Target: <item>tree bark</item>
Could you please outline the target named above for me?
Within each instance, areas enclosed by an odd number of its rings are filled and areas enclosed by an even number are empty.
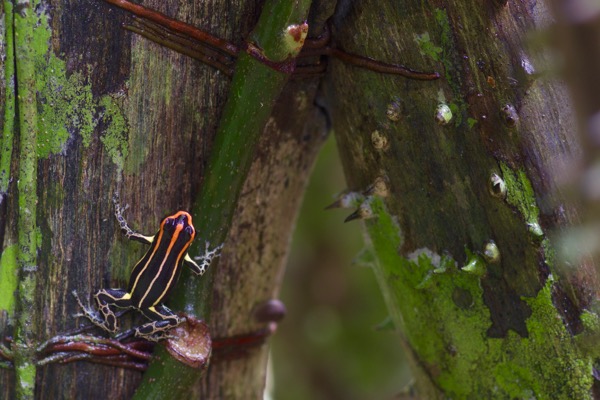
[[[401,62],[419,70],[435,69],[443,73],[443,79],[425,84],[353,69],[336,61],[331,63],[327,84],[328,101],[349,187],[356,194],[359,210],[378,260],[375,271],[400,337],[411,357],[421,398],[523,398],[592,398],[594,353],[581,343],[597,330],[597,315],[592,306],[596,296],[597,276],[592,264],[584,260],[570,266],[555,257],[550,235],[579,220],[577,208],[560,184],[564,174],[581,155],[568,94],[564,85],[552,75],[552,58],[547,46],[539,46],[531,37],[553,25],[546,2],[481,1],[338,2],[333,32],[340,48],[386,61],[401,56]],[[367,189],[378,181],[377,190]]]
[[[132,20],[124,12],[99,1],[37,1],[24,6],[33,28],[37,98],[37,195],[30,197],[36,201],[39,246],[33,298],[30,350],[49,338],[66,333],[86,321],[73,319],[72,315],[80,311],[71,293],[74,288],[87,301],[98,288],[126,286],[130,270],[145,249],[124,240],[114,220],[111,199],[116,191],[130,207],[125,216],[134,229],[152,235],[165,215],[179,209],[189,209],[202,184],[211,146],[231,81],[222,73],[121,29]],[[211,317],[208,322],[213,338],[247,334],[266,327],[252,314],[260,304],[277,297],[281,273],[294,220],[311,166],[324,137],[324,120],[312,105],[317,87],[315,79],[289,84],[266,126],[240,200],[222,257],[216,268]],[[142,376],[140,372],[84,362],[38,366],[35,381],[35,398],[130,398]],[[146,1],[142,4],[236,43],[246,37],[258,18],[261,2],[210,2]],[[268,347],[261,346],[225,360],[215,359],[197,391],[207,398],[256,398],[262,395]],[[2,269],[18,264],[6,257],[17,244],[18,191],[13,180],[8,189]],[[15,372],[0,368],[0,398],[15,397]],[[22,310],[17,305],[17,314],[5,309],[0,326],[1,334],[10,336]],[[122,330],[140,321],[137,316],[120,317]],[[20,152],[13,151],[11,177],[16,175]],[[1,297],[10,297],[14,288],[3,291]],[[12,23],[9,10],[5,10],[6,23]]]

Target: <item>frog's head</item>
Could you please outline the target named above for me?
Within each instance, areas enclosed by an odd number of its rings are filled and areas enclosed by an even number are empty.
[[[195,230],[192,224],[192,218],[190,214],[184,211],[180,211],[165,218],[161,224],[161,228],[166,232],[168,232],[179,237],[181,236],[183,242],[191,243],[195,236]]]

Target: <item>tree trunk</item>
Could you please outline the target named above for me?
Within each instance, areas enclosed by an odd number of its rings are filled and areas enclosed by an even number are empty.
[[[230,79],[221,72],[125,31],[121,25],[133,23],[126,13],[100,1],[36,1],[25,4],[4,3],[5,49],[3,104],[5,110],[3,149],[7,147],[7,131],[15,131],[14,150],[3,173],[11,178],[3,192],[5,238],[0,272],[14,278],[0,282],[1,335],[14,337],[26,351],[16,351],[14,363],[22,372],[45,356],[33,353],[39,343],[70,331],[87,321],[71,317],[80,311],[70,291],[75,289],[86,302],[99,288],[126,287],[131,268],[146,249],[124,239],[113,216],[112,197],[115,192],[130,206],[126,216],[133,228],[147,235],[156,233],[162,217],[181,209],[190,209],[202,185],[213,140],[228,93]],[[255,151],[256,156],[242,192],[220,262],[215,265],[212,310],[208,323],[213,339],[264,331],[265,322],[257,321],[253,313],[263,302],[277,297],[281,273],[294,220],[315,155],[324,138],[324,120],[312,105],[318,82],[310,79],[291,83],[285,88]],[[83,362],[64,364],[52,363],[39,367],[27,380],[10,369],[0,369],[0,398],[27,397],[35,383],[35,398],[131,398],[143,374],[138,371]],[[261,2],[218,2],[146,1],[142,4],[236,43],[247,36],[259,16]],[[213,359],[206,378],[197,388],[206,398],[259,398],[263,392],[267,353],[266,345]],[[36,236],[38,256],[30,268],[21,264],[18,245],[22,231]],[[23,156],[34,155],[34,174],[27,183],[37,184],[37,189],[26,194],[21,188]],[[12,81],[18,82],[12,96],[20,101],[22,82],[31,83],[33,108],[11,107]],[[29,34],[27,41],[11,53],[13,18],[26,26],[14,28]],[[28,74],[11,73],[10,64],[24,55],[33,71]],[[21,226],[26,210],[20,203],[23,198],[37,211],[30,227]],[[24,128],[37,139],[37,153],[25,148]],[[12,122],[27,109],[34,118],[31,126]],[[123,330],[141,321],[137,315],[119,318]],[[190,253],[204,249],[203,232],[197,232],[200,239]],[[30,283],[30,292],[25,292],[24,280]],[[174,290],[186,290],[185,281]],[[32,302],[29,310],[23,309],[28,299]],[[3,151],[3,167],[8,160]]]
[[[534,40],[537,32],[552,27],[547,3],[538,1],[362,2],[339,3],[333,25],[339,48],[386,61],[393,59],[418,69],[437,69],[444,78],[427,84],[356,70],[335,61],[331,63],[326,92],[350,190],[355,192],[357,216],[363,218],[377,263],[374,269],[400,337],[411,357],[421,398],[591,398],[594,385],[594,356],[585,340],[596,331],[598,318],[592,304],[596,297],[597,276],[594,267],[584,261],[569,266],[556,256],[550,235],[578,221],[578,212],[560,182],[565,173],[581,154],[568,94],[563,84],[553,77],[551,53]]]

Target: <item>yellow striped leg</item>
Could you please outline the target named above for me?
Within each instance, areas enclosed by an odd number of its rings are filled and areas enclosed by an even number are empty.
[[[184,319],[181,318],[174,314],[170,309],[163,305],[158,305],[140,311],[149,319],[153,320],[153,321],[135,328],[135,337],[141,337],[147,340],[157,342],[164,339],[173,338],[167,332],[182,323]]]
[[[135,240],[147,244],[151,244],[154,239],[154,236],[147,236],[134,231],[128,225],[126,220],[123,215],[129,206],[121,206],[119,202],[119,197],[116,193],[113,197],[113,202],[115,209],[114,213],[117,220],[122,231],[128,239]]]

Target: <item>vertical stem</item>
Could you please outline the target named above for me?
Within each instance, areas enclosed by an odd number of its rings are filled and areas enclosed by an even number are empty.
[[[4,236],[7,224],[6,218],[7,208],[7,198],[11,172],[10,169],[13,151],[14,135],[16,113],[15,106],[16,96],[14,48],[14,22],[13,5],[10,0],[4,0],[3,5],[4,12],[3,53],[5,57],[3,67],[5,96],[4,101],[3,131],[0,140],[0,245],[3,257],[8,257],[4,243]],[[0,295],[4,301],[0,301],[0,308],[5,308],[11,315],[15,309],[8,304],[14,304],[14,291],[7,279],[0,283]],[[15,262],[9,264],[14,268],[10,268],[8,263],[3,263],[0,267],[0,274],[8,274],[10,270],[14,272]]]
[[[256,146],[274,105],[289,76],[264,64],[246,53],[241,53],[237,62],[229,96],[215,140],[207,174],[201,191],[193,206],[192,212],[198,218],[197,227],[204,239],[216,245],[224,242],[228,233],[240,193],[255,155]],[[290,49],[286,45],[285,30],[288,25],[301,23],[305,20],[311,1],[272,1],[265,4],[258,24],[251,35],[254,42],[261,50],[267,60],[286,61],[282,54],[291,54]],[[182,306],[191,304],[195,313],[204,317],[209,316],[213,269],[208,271],[208,277],[200,282],[196,279],[183,279],[188,285],[176,301],[186,300],[176,305]],[[201,249],[204,243],[196,243]]]
[[[4,45],[5,53],[4,71],[5,83],[5,100],[4,124],[0,152],[0,205],[4,203],[4,199],[7,191],[10,178],[10,169],[13,147],[15,108],[15,71],[14,48],[14,32],[13,27],[14,21],[12,1],[4,1],[5,23],[5,41]]]
[[[37,157],[36,153],[37,141],[37,115],[33,39],[33,29],[36,19],[32,4],[27,1],[17,1],[14,19],[17,96],[18,104],[20,150],[17,188],[18,192],[18,240],[19,250],[17,256],[19,272],[18,294],[16,301],[16,315],[14,340],[16,377],[16,391],[18,399],[32,399],[34,395],[36,369],[33,361],[34,351],[34,298],[36,283],[37,267],[36,211],[37,193]]]

